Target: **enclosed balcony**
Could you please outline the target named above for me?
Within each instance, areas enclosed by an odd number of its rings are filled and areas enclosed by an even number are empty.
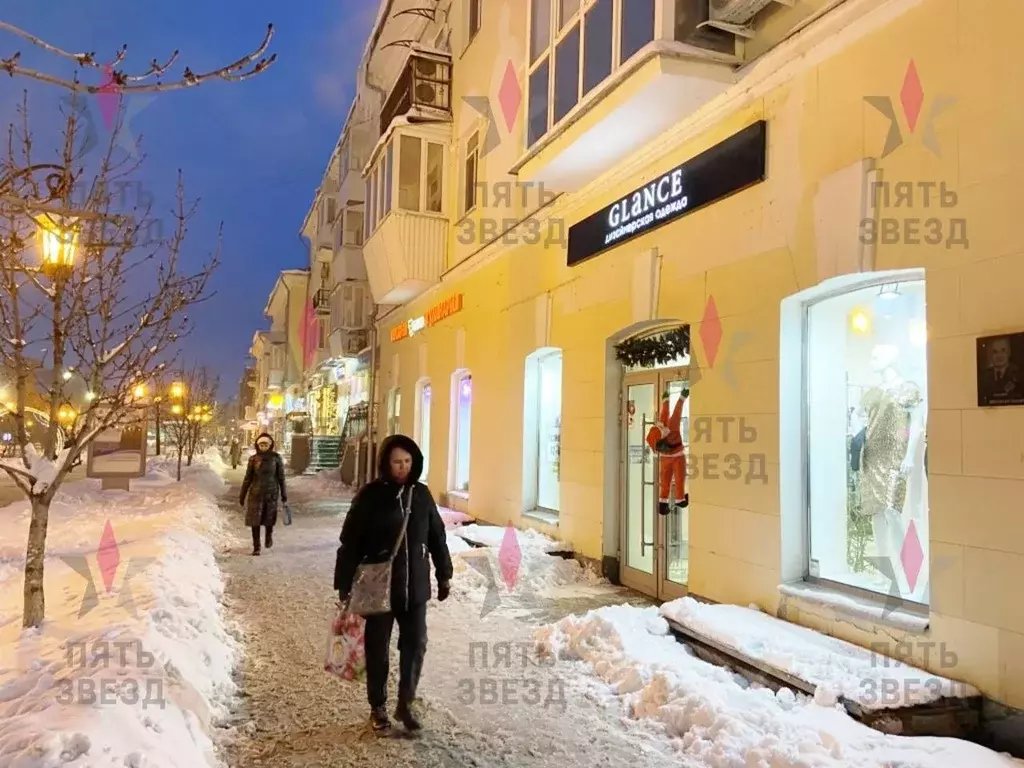
[[[413,46],[406,62],[381,111],[379,132],[383,135],[397,118],[404,117],[411,123],[450,118],[452,109],[451,100],[451,59],[449,55]]]
[[[781,40],[797,22],[784,17],[793,13],[793,0],[597,0],[591,4],[574,0],[531,0],[533,24],[529,42],[526,83],[526,152],[511,170],[522,182],[541,183],[551,192],[571,192],[595,180],[605,171],[693,115],[738,81],[736,70],[755,49],[762,50],[767,43],[758,36]],[[771,17],[772,29],[763,36],[758,28]],[[518,99],[507,107],[511,113],[518,109]]]
[[[326,288],[321,288],[313,292],[312,301],[314,311],[319,315],[329,315],[331,311],[330,302],[331,291]]]
[[[362,249],[373,299],[379,304],[402,304],[414,298],[438,282],[445,267],[448,225],[445,169],[450,138],[450,124],[395,127],[379,146],[366,172],[366,197],[364,227],[367,236]]]

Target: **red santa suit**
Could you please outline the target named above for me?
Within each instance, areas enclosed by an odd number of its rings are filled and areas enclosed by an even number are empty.
[[[659,419],[650,429],[647,436],[647,442],[650,447],[659,457],[659,513],[665,515],[669,514],[674,484],[676,507],[688,507],[688,495],[685,489],[686,460],[680,428],[685,395],[680,395],[670,415],[669,409],[670,401],[669,391],[665,391],[662,396]]]

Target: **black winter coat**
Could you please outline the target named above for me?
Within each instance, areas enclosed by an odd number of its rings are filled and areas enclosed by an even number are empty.
[[[379,450],[379,478],[363,486],[356,495],[344,522],[335,567],[334,588],[344,595],[350,593],[356,570],[360,564],[386,562],[401,531],[404,513],[402,501],[411,493],[410,517],[405,538],[392,565],[391,600],[393,611],[400,611],[427,603],[431,597],[430,574],[430,559],[433,563],[438,584],[452,580],[453,570],[443,521],[428,487],[418,482],[423,466],[423,456],[415,442],[404,435],[395,435],[386,439]],[[402,487],[390,479],[389,462],[391,451],[401,447],[413,456],[411,473]]]
[[[271,450],[262,453],[258,452],[249,459],[240,494],[240,504],[246,507],[245,525],[252,527],[261,525],[272,526],[276,524],[278,509],[278,501],[287,502],[284,464],[280,455],[273,450],[273,442],[271,438]]]

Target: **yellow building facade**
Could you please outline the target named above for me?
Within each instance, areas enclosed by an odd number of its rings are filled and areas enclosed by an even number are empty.
[[[1024,614],[1014,588],[1024,577],[1024,407],[1011,407],[1014,394],[984,377],[1019,344],[1013,333],[1024,329],[1024,231],[1014,214],[1024,163],[1019,144],[1024,112],[1011,94],[1024,76],[1011,36],[1024,16],[1020,3],[992,0],[984,12],[955,0],[850,0],[817,19],[813,13],[727,83],[711,70],[701,77],[715,85],[689,114],[619,157],[609,148],[675,92],[665,87],[676,63],[655,56],[632,69],[587,110],[570,111],[566,126],[530,143],[531,76],[538,68],[525,2],[485,3],[478,32],[453,36],[452,137],[446,142],[444,198],[450,226],[441,281],[379,320],[379,406],[390,430],[417,436],[428,454],[427,480],[436,494],[483,521],[538,528],[637,588],[664,599],[688,592],[719,602],[749,604],[860,644],[905,641],[917,664],[971,683],[1002,703],[1024,708]],[[644,445],[666,392],[688,392],[682,429],[688,439],[688,507],[660,514],[659,464]],[[691,355],[648,369],[624,367],[614,345],[685,326],[690,330]],[[724,141],[764,125],[763,180],[757,180],[757,135],[739,156]],[[538,428],[536,414],[557,381],[557,427]],[[540,453],[556,477],[556,491],[536,471]],[[511,61],[516,88],[505,78]]]

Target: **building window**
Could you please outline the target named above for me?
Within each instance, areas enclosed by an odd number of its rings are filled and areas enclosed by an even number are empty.
[[[559,349],[543,348],[527,357],[524,386],[524,474],[524,502],[527,508],[557,513],[560,508],[559,490],[562,368],[562,353]]]
[[[479,134],[475,133],[468,139],[464,165],[464,207],[463,214],[468,213],[475,208],[477,200],[477,187],[479,152]]]
[[[400,427],[401,397],[400,388],[396,387],[390,390],[388,400],[388,434],[393,435],[398,434]]]
[[[527,145],[531,146],[574,110],[581,99],[610,77],[615,70],[624,64],[655,38],[655,0],[596,0],[581,10],[581,0],[532,0],[530,7],[530,23]],[[557,14],[552,13],[551,2],[558,2]]]
[[[428,143],[426,161],[426,191],[425,211],[437,213],[442,213],[443,189],[443,148],[440,144]]]
[[[472,379],[469,372],[460,372],[453,376],[452,417],[451,463],[450,484],[451,490],[463,493],[469,493],[470,447],[471,413],[472,399]]]
[[[423,455],[423,465],[422,476],[425,483],[429,469],[430,445],[431,401],[432,390],[429,380],[419,382],[416,409],[416,418],[414,434],[414,438],[419,446]]]
[[[350,210],[346,210],[344,220],[344,238],[343,245],[361,246],[363,241],[363,218],[358,212]]]
[[[843,288],[802,302],[803,426],[805,433],[802,459],[806,467],[807,577],[880,594],[898,594],[905,603],[928,604],[929,557],[926,443],[927,341],[924,273],[913,271],[885,276],[841,278]]]
[[[393,144],[389,144],[386,151],[386,157],[384,167],[384,173],[385,183],[383,186],[383,211],[382,218],[388,214],[391,210],[392,204],[392,199],[394,155]]]
[[[419,211],[421,194],[421,141],[418,137],[402,135],[400,139],[399,168],[399,193],[398,208],[409,211]],[[388,148],[390,154],[392,144]]]
[[[468,41],[471,43],[479,31],[481,26],[482,4],[483,0],[468,0]]]
[[[317,319],[317,335],[318,333],[317,346],[317,350],[323,350],[327,348],[328,338],[330,332],[329,319],[328,317],[321,317]]]

